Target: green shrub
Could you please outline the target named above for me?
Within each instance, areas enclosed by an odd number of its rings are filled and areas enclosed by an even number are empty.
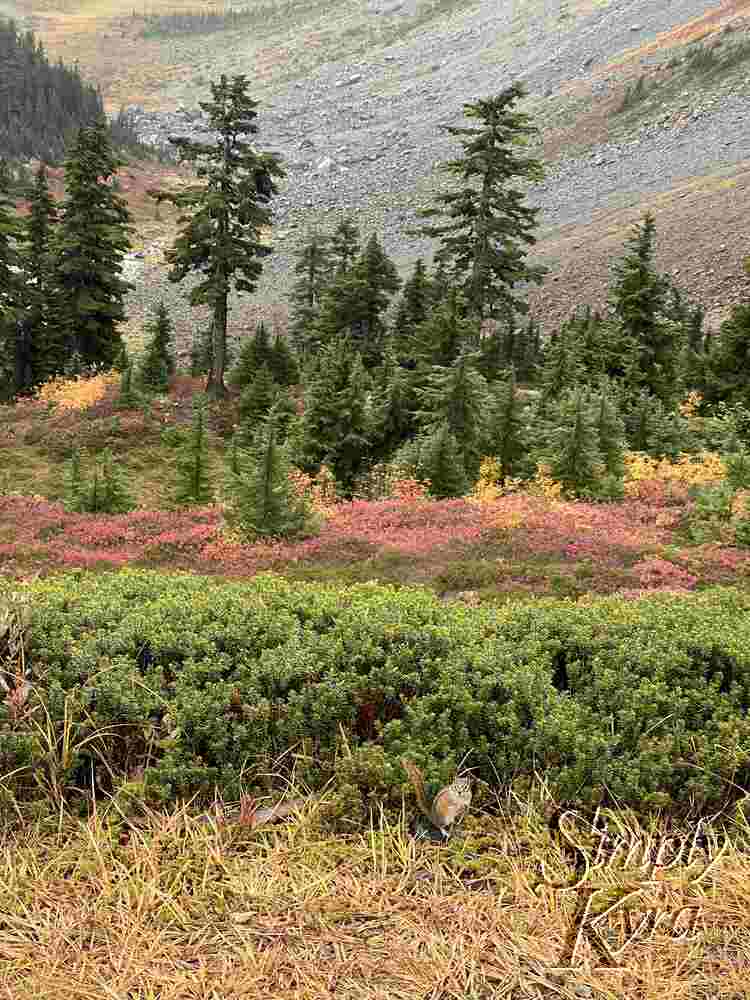
[[[723,482],[718,485],[695,487],[690,491],[695,501],[685,523],[685,529],[690,540],[699,544],[718,538],[724,526],[728,524],[732,516],[732,507],[735,491],[728,482]]]
[[[392,807],[405,780],[398,758],[410,756],[433,785],[450,777],[464,753],[484,781],[525,787],[540,772],[557,800],[581,807],[607,796],[644,813],[664,802],[678,812],[698,807],[714,808],[740,793],[750,779],[750,596],[726,587],[684,597],[661,595],[633,602],[610,597],[585,604],[548,600],[494,609],[447,606],[426,591],[361,584],[346,589],[289,583],[268,573],[242,583],[210,583],[200,577],[125,570],[104,576],[75,573],[27,584],[33,605],[27,664],[60,739],[65,727],[70,751],[64,776],[68,793],[92,767],[102,767],[124,785],[140,766],[149,799],[157,802],[192,796],[209,802],[217,789],[229,800],[244,790],[264,792],[260,775],[304,759],[304,780],[313,788],[343,782],[347,797],[359,790],[363,807],[377,799]],[[23,728],[0,704],[0,772],[17,799],[40,797],[33,769],[49,767],[36,727]]]

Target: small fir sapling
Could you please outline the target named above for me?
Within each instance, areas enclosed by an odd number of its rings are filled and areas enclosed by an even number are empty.
[[[210,469],[208,455],[207,406],[204,394],[197,394],[193,399],[192,423],[189,438],[178,454],[176,462],[177,480],[174,493],[174,501],[180,505],[202,505],[211,503],[214,498],[210,477]]]
[[[173,326],[163,301],[160,301],[146,331],[149,337],[139,368],[139,383],[150,391],[164,393],[168,390],[170,377],[175,371],[175,362],[172,345]]]

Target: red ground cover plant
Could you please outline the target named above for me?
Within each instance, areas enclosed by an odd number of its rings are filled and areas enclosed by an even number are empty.
[[[497,590],[533,593],[555,592],[546,583],[562,579],[577,581],[578,592],[638,593],[644,590],[689,590],[703,583],[738,582],[750,575],[750,551],[717,545],[683,547],[675,534],[676,521],[663,506],[638,498],[612,504],[554,502],[520,493],[480,505],[463,499],[432,501],[417,498],[344,502],[328,508],[325,521],[317,536],[298,541],[267,541],[241,545],[225,538],[221,509],[218,505],[174,512],[139,510],[121,516],[70,514],[59,504],[37,497],[10,495],[0,497],[0,568],[6,574],[80,567],[114,568],[132,563],[232,577],[249,576],[266,569],[282,570],[300,565],[353,565],[364,558],[396,554],[410,571],[409,577],[429,581],[457,559],[483,560],[497,570]]]

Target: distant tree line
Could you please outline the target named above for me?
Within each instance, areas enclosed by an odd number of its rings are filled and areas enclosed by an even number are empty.
[[[150,13],[140,14],[134,11],[132,17],[136,19],[142,19],[145,23],[140,36],[146,38],[170,36],[177,34],[206,34],[224,30],[230,30],[240,28],[250,23],[254,23],[265,14],[272,16],[273,8],[256,8],[219,11],[187,10],[164,13]]]
[[[81,126],[89,124],[103,114],[102,98],[98,89],[83,80],[77,66],[69,67],[60,62],[50,63],[41,44],[32,31],[20,32],[13,21],[0,20],[0,158],[21,160],[35,158],[51,164],[62,160],[67,145]],[[136,146],[137,138],[121,115],[114,125],[113,139],[117,146]]]

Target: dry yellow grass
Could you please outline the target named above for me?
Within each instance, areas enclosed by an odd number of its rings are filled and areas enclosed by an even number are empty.
[[[585,961],[572,972],[556,971],[569,928],[571,904],[539,882],[539,860],[559,871],[561,855],[536,813],[526,809],[511,817],[471,819],[463,837],[443,849],[413,842],[401,827],[380,823],[366,835],[346,839],[327,837],[313,809],[285,826],[252,833],[234,826],[221,830],[186,819],[183,812],[149,818],[141,828],[119,833],[101,814],[83,823],[66,817],[0,838],[0,996],[20,1000],[157,999],[293,998],[297,1000],[435,1000],[521,997],[680,998],[747,996],[747,962],[750,955],[750,857],[732,846],[700,884],[688,888],[675,872],[668,888],[675,902],[689,896],[703,908],[697,940],[685,944],[662,936],[629,949],[622,969],[597,969]]]

